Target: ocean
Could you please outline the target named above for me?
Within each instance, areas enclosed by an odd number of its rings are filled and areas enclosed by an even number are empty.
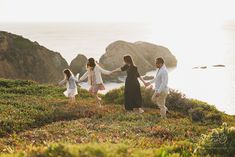
[[[98,60],[101,55],[105,53],[105,48],[111,43],[118,40],[124,40],[129,42],[144,41],[167,47],[176,57],[178,61],[177,67],[173,69],[169,69],[169,87],[180,91],[186,94],[186,97],[193,98],[204,101],[216,106],[221,111],[235,115],[235,101],[232,96],[235,95],[235,23],[229,22],[218,26],[196,27],[194,29],[185,27],[177,27],[171,26],[161,27],[156,24],[140,23],[0,23],[0,30],[6,31],[23,36],[44,46],[52,50],[60,53],[66,59],[68,63],[80,53],[89,57],[93,57]],[[107,83],[105,93],[110,90],[121,86],[124,84],[111,83]],[[146,74],[155,76],[156,71],[151,71]],[[224,67],[213,67],[218,64],[226,65]],[[82,87],[87,89],[88,85],[83,82]],[[204,66],[208,67],[204,69],[192,67],[200,67]]]

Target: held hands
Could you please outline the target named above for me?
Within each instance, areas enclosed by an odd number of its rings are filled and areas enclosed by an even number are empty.
[[[157,93],[156,92],[155,97],[159,97],[160,95],[160,93]]]
[[[147,87],[151,85],[151,83],[149,82],[143,82],[146,88]]]
[[[111,72],[107,75],[112,75],[114,73],[114,69],[113,71],[109,71]]]
[[[82,81],[79,79],[77,82],[77,84],[81,83]]]
[[[118,69],[112,70],[110,74],[111,74],[121,71],[120,68],[116,68]]]
[[[145,82],[144,84],[146,88],[152,89],[153,87],[150,82]]]
[[[111,74],[113,74],[117,72],[117,70],[113,70],[112,72],[111,70]]]
[[[143,82],[144,86],[147,87],[148,86],[146,82]]]
[[[145,82],[145,86],[147,87],[150,86],[151,83],[149,82]]]

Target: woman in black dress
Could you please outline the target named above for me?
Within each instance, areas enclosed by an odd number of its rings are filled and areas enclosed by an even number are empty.
[[[146,84],[144,80],[141,77],[136,66],[135,66],[131,57],[132,56],[127,55],[123,57],[125,64],[125,65],[113,71],[113,72],[120,71],[126,71],[127,73],[127,77],[125,83],[125,93],[124,91],[125,99],[125,103],[124,101],[125,109],[128,111],[133,111],[134,108],[138,108],[140,113],[142,113],[145,111],[141,108],[142,102],[142,98],[141,94],[140,85],[138,79],[138,78],[145,84]]]

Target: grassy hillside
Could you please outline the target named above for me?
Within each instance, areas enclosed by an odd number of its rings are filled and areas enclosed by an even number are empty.
[[[232,156],[235,152],[235,129],[231,126],[235,126],[235,117],[227,115],[218,111],[215,107],[211,106],[204,102],[185,98],[182,94],[176,91],[171,91],[167,99],[167,107],[171,110],[167,120],[161,120],[159,114],[159,110],[150,100],[152,91],[148,89],[142,89],[144,100],[145,113],[140,115],[135,113],[125,113],[121,104],[123,103],[123,88],[111,91],[105,95],[102,96],[104,101],[104,107],[100,108],[95,104],[95,100],[91,97],[87,91],[80,89],[76,104],[72,105],[67,105],[67,100],[63,95],[64,88],[59,87],[52,85],[43,85],[31,81],[15,80],[8,80],[0,79],[0,148],[1,156],[13,157],[14,156],[21,156],[34,157],[32,156],[44,157],[48,156],[53,157],[59,156],[68,157],[117,157],[164,156],[204,156],[208,154],[211,156]]]

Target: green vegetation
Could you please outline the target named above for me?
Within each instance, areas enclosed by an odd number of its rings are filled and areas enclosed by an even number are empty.
[[[0,113],[1,118],[0,123],[0,138],[7,134],[26,130],[30,128],[37,127],[56,121],[63,120],[70,120],[82,117],[86,116],[82,112],[91,112],[93,111],[79,110],[76,108],[65,108],[66,101],[63,97],[63,89],[58,87],[42,85],[36,83],[31,81],[25,81],[15,80],[17,81],[9,80],[1,80],[0,83],[0,106],[1,104]],[[81,89],[79,97],[90,97],[86,91],[82,90]]]
[[[32,49],[36,48],[32,45],[31,41],[20,36],[14,36],[13,38],[13,42],[16,48],[17,47],[21,49]]]
[[[150,100],[153,90],[142,88],[143,104],[146,111],[144,114],[130,113],[126,113],[123,109],[123,88],[113,90],[102,96],[104,101],[104,107],[100,108],[95,104],[95,101],[86,90],[79,89],[76,104],[72,105],[67,104],[68,100],[63,95],[64,88],[53,85],[43,85],[32,81],[22,80],[10,80],[0,79],[0,147],[1,157],[35,157],[55,157],[57,156],[70,157],[139,157],[143,156],[154,157],[182,156],[186,157],[191,156],[230,156],[235,153],[235,135],[233,126],[235,126],[235,117],[223,113],[219,111],[213,106],[211,106],[204,102],[188,99],[182,94],[176,91],[172,90],[167,99],[167,107],[171,110],[167,120],[160,120],[159,111],[156,106]]]
[[[217,129],[212,130],[208,135],[203,135],[201,140],[199,140],[198,145],[195,151],[202,156],[205,156],[206,154],[210,154],[214,156],[226,156],[231,157],[229,156],[234,156],[235,152],[235,127],[228,128],[226,123],[224,123],[222,127]]]
[[[171,89],[166,102],[166,105],[170,111],[174,111],[178,114],[181,114],[184,118],[184,116],[188,117],[189,116],[193,122],[201,122],[210,123],[215,124],[213,123],[220,124],[221,126],[223,119],[222,121],[222,117],[224,114],[219,111],[213,106],[201,101],[186,98],[185,95],[179,92]],[[123,87],[119,89],[115,89],[109,92],[104,96],[104,100],[106,103],[123,104],[124,100],[124,95],[123,97],[124,92],[124,88]],[[156,104],[154,104],[151,100],[151,98],[154,92],[152,89],[147,89],[143,87],[141,90],[143,98],[143,106],[149,108],[156,108]]]

